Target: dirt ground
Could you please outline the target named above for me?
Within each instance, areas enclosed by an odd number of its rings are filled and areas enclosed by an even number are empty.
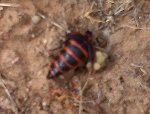
[[[0,7],[0,86],[0,114],[150,114],[150,0],[0,0],[0,3],[15,3],[20,5],[18,6]],[[93,32],[93,43],[96,38],[101,38],[103,35],[109,39],[110,47],[108,54],[110,56],[106,66],[99,71],[90,76],[86,69],[76,71],[73,78],[69,81],[60,83],[55,80],[47,80],[46,77],[49,70],[50,64],[49,51],[61,45],[61,41],[65,39],[65,31],[63,31],[68,29],[83,32],[89,30]],[[60,25],[62,27],[58,27],[56,24]],[[64,87],[65,83],[69,85]]]

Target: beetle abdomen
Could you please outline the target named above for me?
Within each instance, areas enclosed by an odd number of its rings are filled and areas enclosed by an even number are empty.
[[[50,66],[50,70],[48,76],[48,78],[52,78],[61,74],[63,74],[63,73],[68,71],[74,67],[78,66],[79,64],[84,63],[88,61],[90,52],[89,51],[89,46],[88,46],[89,44],[87,40],[83,35],[79,34],[72,34],[68,35],[68,38],[66,44],[63,49],[63,50],[59,52],[55,59],[53,61],[52,65]]]

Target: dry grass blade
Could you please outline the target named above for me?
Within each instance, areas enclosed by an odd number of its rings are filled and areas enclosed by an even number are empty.
[[[0,84],[3,88],[4,89],[6,94],[7,94],[8,97],[15,109],[15,114],[19,114],[17,105],[15,101],[11,95],[7,87],[6,86],[4,81],[0,73]]]
[[[65,31],[65,30],[62,26],[55,22],[51,20],[50,19],[50,23],[59,28],[60,28],[60,29]]]
[[[79,108],[79,114],[82,114],[83,106],[82,107],[83,101],[83,93],[88,83],[89,79],[88,77],[83,87],[82,89],[80,85],[80,91],[79,95],[80,95]],[[88,73],[88,75],[89,75],[89,74]]]
[[[49,22],[60,29],[68,33],[70,33],[70,30],[66,29],[59,24],[49,19],[48,20]]]
[[[93,6],[97,4],[94,2],[93,1],[88,11],[84,13],[86,14],[83,15],[83,19],[84,17],[88,19],[89,19],[91,23],[97,22],[98,23],[104,23],[104,21],[98,18],[91,16],[91,14],[100,12],[100,10],[99,9],[95,10],[93,8],[95,7]]]
[[[37,14],[42,18],[45,19],[50,23],[60,29],[67,32],[71,32],[67,29],[64,29],[66,28],[62,26],[54,21],[50,19],[44,15],[40,13]]]
[[[20,7],[20,5],[15,3],[0,3],[0,7]]]

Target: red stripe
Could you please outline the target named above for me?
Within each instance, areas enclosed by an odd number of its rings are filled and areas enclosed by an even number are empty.
[[[54,63],[55,65],[62,74],[63,72],[63,71],[60,67],[57,60],[56,59]]]
[[[64,48],[66,51],[67,52],[78,62],[81,62],[81,59],[76,56],[69,48],[65,46]]]
[[[75,46],[80,49],[85,56],[86,57],[88,57],[88,53],[87,52],[79,43],[74,40],[70,40],[70,43],[74,45]]]
[[[58,54],[59,56],[66,65],[70,67],[68,68],[72,68],[74,66],[72,65],[68,62],[67,61],[64,56],[64,55],[60,53]]]
[[[78,32],[71,32],[72,35],[81,34]]]

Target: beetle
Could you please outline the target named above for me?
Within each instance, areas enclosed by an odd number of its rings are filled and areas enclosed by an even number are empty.
[[[50,79],[65,73],[74,68],[79,66],[80,64],[84,64],[84,65],[88,62],[93,62],[95,57],[95,50],[91,42],[91,38],[92,34],[90,31],[86,31],[84,35],[78,32],[71,32],[67,34],[66,35],[66,39],[65,44],[61,51],[59,52],[55,58],[50,58],[52,59],[52,63],[50,67],[49,74],[48,72],[47,78]]]

